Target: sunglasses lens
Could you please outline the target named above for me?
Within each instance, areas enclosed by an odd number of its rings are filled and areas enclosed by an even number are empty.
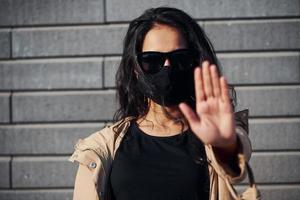
[[[164,58],[162,54],[154,52],[146,52],[144,53],[138,54],[138,60],[139,64],[144,72],[147,73],[153,74],[158,72],[159,71],[161,67],[163,67],[164,62]]]
[[[178,70],[182,71],[191,69],[195,67],[196,65],[195,60],[197,59],[196,52],[194,52],[190,50],[185,49],[183,50],[179,50],[175,52],[170,55],[170,61],[172,65],[173,66]]]

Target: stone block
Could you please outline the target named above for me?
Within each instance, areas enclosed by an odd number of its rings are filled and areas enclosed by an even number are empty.
[[[85,0],[83,4],[83,2],[79,0],[45,0],[41,1],[37,0],[1,0],[0,5],[0,26],[12,26],[35,25],[56,24],[95,23],[104,22],[104,15],[103,0]]]
[[[0,188],[9,188],[10,186],[10,162],[11,158],[9,157],[0,157],[0,178],[1,176],[0,183]]]
[[[11,54],[11,48],[12,50],[11,43],[11,35],[10,30],[6,29],[0,29],[0,58],[10,58]]]
[[[74,146],[78,139],[87,137],[92,133],[101,129],[105,125],[102,123],[87,123],[77,124],[71,123],[73,124],[41,124],[31,125],[10,125],[0,126],[0,155],[32,155],[30,154],[38,155],[48,155],[69,154],[74,151]]]
[[[220,0],[214,1],[206,0],[200,1],[196,0],[184,1],[164,0],[156,1],[142,0],[137,3],[133,0],[125,0],[121,1],[115,0],[110,0],[106,2],[107,14],[107,21],[129,21],[141,15],[143,11],[149,8],[153,7],[166,6],[175,7],[183,10],[188,13],[193,17],[199,19],[209,19],[232,18],[258,18],[288,16],[300,16],[300,5],[299,1],[295,0],[284,1],[278,0],[268,0],[254,1],[256,0],[240,1],[230,0],[224,1]]]
[[[72,59],[27,60],[9,61],[0,61],[0,89],[5,90],[37,90],[45,89],[43,90],[56,89],[73,89],[96,88],[102,88],[102,58],[94,58],[82,59],[74,58]]]
[[[33,92],[35,93],[26,92],[14,93],[12,99],[12,117],[14,122],[52,122],[85,121],[107,121],[111,120],[116,110],[115,91],[111,90],[106,90],[104,91],[76,91],[42,92]]]
[[[67,161],[68,157],[15,157],[12,161],[12,188],[50,188],[69,187],[73,187],[75,179],[76,172],[78,166],[71,163]]]
[[[300,104],[298,103],[300,98],[300,88],[298,85],[292,86],[286,86],[258,86],[236,87],[237,97],[237,110],[241,110],[246,108],[250,108],[249,109],[250,116],[255,117],[259,116],[260,117],[266,116],[268,117],[273,116],[271,117],[278,116],[299,116],[300,112]]]
[[[70,56],[97,55],[120,54],[122,50],[122,42],[125,35],[125,31],[127,30],[127,25],[107,25],[103,26],[85,26],[63,27],[29,28],[15,29],[12,34],[13,40],[13,57],[39,57]]]
[[[10,93],[0,93],[0,123],[6,123],[10,121]]]
[[[266,50],[298,50],[300,46],[300,19],[291,19],[289,20],[274,20],[240,21],[226,21],[210,22],[206,22],[204,26],[205,31],[215,47],[216,51],[243,51]]]

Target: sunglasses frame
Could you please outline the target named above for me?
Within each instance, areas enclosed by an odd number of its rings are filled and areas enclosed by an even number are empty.
[[[192,65],[191,68],[195,67],[198,65],[201,58],[200,55],[201,55],[200,52],[194,49],[184,48],[180,49],[177,49],[173,51],[167,52],[150,51],[140,52],[136,54],[136,59],[139,66],[142,71],[147,74],[153,74],[157,73],[163,69],[166,59],[170,59],[169,60],[172,65],[172,61],[171,57],[178,53],[183,52],[187,53],[192,57],[189,57],[193,60],[189,63]],[[158,68],[158,70],[153,73],[150,72],[145,70],[142,63],[143,63],[142,59],[143,55],[152,55],[150,54],[159,55],[161,59],[162,58],[163,61],[162,62]]]

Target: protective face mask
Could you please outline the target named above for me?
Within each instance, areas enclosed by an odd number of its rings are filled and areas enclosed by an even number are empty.
[[[141,92],[147,97],[151,99],[158,104],[162,106],[170,106],[179,104],[181,102],[190,101],[194,96],[194,86],[193,69],[185,70],[177,70],[169,66],[165,66],[158,72],[154,74],[150,74],[140,73],[138,77],[138,86]]]

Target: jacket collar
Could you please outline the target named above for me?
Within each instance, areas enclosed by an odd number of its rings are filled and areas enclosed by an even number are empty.
[[[127,117],[121,120],[120,120],[114,124],[110,127],[112,131],[115,135],[115,140],[114,144],[115,148],[113,150],[113,157],[114,157],[119,146],[121,142],[121,141],[126,133],[130,125],[132,120],[136,118],[136,117],[129,116],[131,117]]]

